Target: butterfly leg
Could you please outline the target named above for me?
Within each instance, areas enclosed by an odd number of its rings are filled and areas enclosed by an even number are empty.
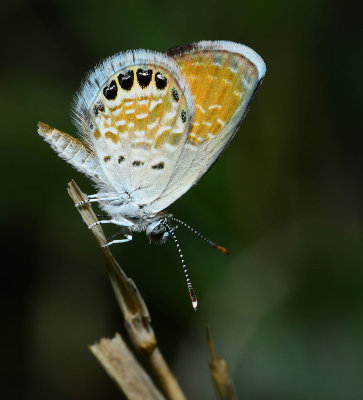
[[[114,197],[100,198],[94,197],[98,195],[90,195],[89,197],[88,195],[88,200],[84,200],[75,204],[75,208],[76,206],[77,208],[83,205],[93,202],[111,201],[115,200],[119,200],[119,197]]]
[[[89,226],[89,229],[92,229],[94,226],[102,224],[111,223],[119,226],[126,227],[130,227],[134,225],[133,223],[126,219],[119,216],[117,220],[113,219],[104,220],[100,220],[94,223]]]
[[[132,235],[126,235],[125,239],[120,239],[114,240],[110,242],[109,242],[102,247],[108,247],[113,244],[125,243],[131,241],[132,239]]]
[[[113,244],[115,244],[124,243],[132,240],[132,236],[131,229],[127,227],[125,228],[124,226],[125,232],[119,232],[116,236],[118,236],[121,234],[125,236],[125,238],[124,239],[120,239],[112,240],[103,246],[103,247],[107,247]],[[115,237],[115,235],[111,238]]]

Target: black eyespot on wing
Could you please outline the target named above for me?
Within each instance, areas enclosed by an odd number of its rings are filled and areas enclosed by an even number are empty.
[[[113,100],[116,98],[118,89],[116,83],[113,79],[110,84],[103,89],[103,93],[107,100]]]
[[[152,78],[152,71],[151,69],[147,70],[138,69],[136,75],[137,73],[137,78],[139,85],[143,88],[147,87],[150,83]]]
[[[125,162],[125,159],[121,154],[118,158],[118,162],[119,164],[123,162],[124,160]]]
[[[187,119],[186,111],[184,110],[181,111],[181,116],[180,114],[183,123],[185,123]]]
[[[109,155],[104,157],[104,162],[107,162],[111,160],[111,156]]]
[[[102,102],[98,102],[94,105],[93,110],[94,116],[97,117],[98,115],[99,110],[100,112],[104,112],[104,106]]]
[[[152,166],[152,169],[159,169],[157,170],[163,169],[165,165],[164,162],[160,162],[157,164]]]
[[[134,161],[132,165],[135,166],[145,165],[144,164],[144,162],[138,161]]]
[[[174,100],[178,102],[180,97],[179,98],[179,94],[178,90],[174,87],[172,89],[172,93]]]
[[[157,89],[161,90],[166,88],[167,82],[167,78],[159,72],[158,71],[155,75],[155,81]]]
[[[119,74],[118,76],[118,80],[120,85],[122,89],[127,90],[131,90],[132,87],[134,82],[134,72],[133,70],[129,70],[126,75],[122,74]]]

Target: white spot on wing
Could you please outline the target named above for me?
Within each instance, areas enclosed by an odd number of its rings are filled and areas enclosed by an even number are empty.
[[[152,123],[147,125],[147,129],[150,130],[151,130],[156,127],[159,123],[160,117],[156,119],[156,121]]]
[[[162,103],[163,99],[159,99],[157,100],[152,100],[150,106],[150,111],[153,111],[154,109],[157,105]]]
[[[144,113],[142,114],[138,114],[135,116],[138,120],[146,118],[149,114],[148,113]]]
[[[118,108],[113,111],[113,115],[116,116],[120,115],[122,111],[120,108]]]
[[[209,110],[217,109],[215,108],[220,109],[222,108],[222,106],[218,104],[215,104],[208,107]]]
[[[159,136],[166,131],[171,130],[172,127],[170,126],[163,126],[162,128],[161,126],[157,132],[157,136]]]
[[[164,120],[169,120],[174,118],[176,115],[176,111],[172,111],[167,113],[166,113],[164,117],[166,119]]]
[[[205,111],[205,110],[201,105],[197,104],[196,103],[196,108],[198,108],[204,115]]]

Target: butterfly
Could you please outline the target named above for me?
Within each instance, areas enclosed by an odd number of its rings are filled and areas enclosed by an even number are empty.
[[[74,100],[72,109],[74,121],[80,135],[80,140],[39,121],[38,132],[63,159],[91,179],[97,189],[97,194],[89,195],[87,202],[96,202],[111,218],[100,220],[97,224],[111,223],[122,227],[124,238],[110,241],[107,245],[131,241],[133,231],[145,231],[150,241],[163,243],[170,238],[174,240],[180,255],[192,304],[195,310],[198,304],[175,233],[176,226],[172,226],[172,222],[184,225],[221,252],[227,254],[227,250],[204,237],[184,222],[174,217],[166,209],[194,185],[216,161],[234,136],[266,71],[265,63],[257,53],[245,45],[227,41],[203,41],[171,49],[164,53],[145,50],[133,50],[119,53],[102,61],[88,74]],[[85,202],[76,205],[81,207]]]

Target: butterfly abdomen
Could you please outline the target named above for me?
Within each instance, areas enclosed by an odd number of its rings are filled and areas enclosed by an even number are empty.
[[[45,141],[50,144],[51,148],[58,153],[58,155],[80,172],[91,178],[96,182],[102,182],[103,176],[102,170],[99,166],[97,158],[91,149],[79,140],[63,132],[51,127],[45,123],[39,122],[38,125],[38,131]]]

